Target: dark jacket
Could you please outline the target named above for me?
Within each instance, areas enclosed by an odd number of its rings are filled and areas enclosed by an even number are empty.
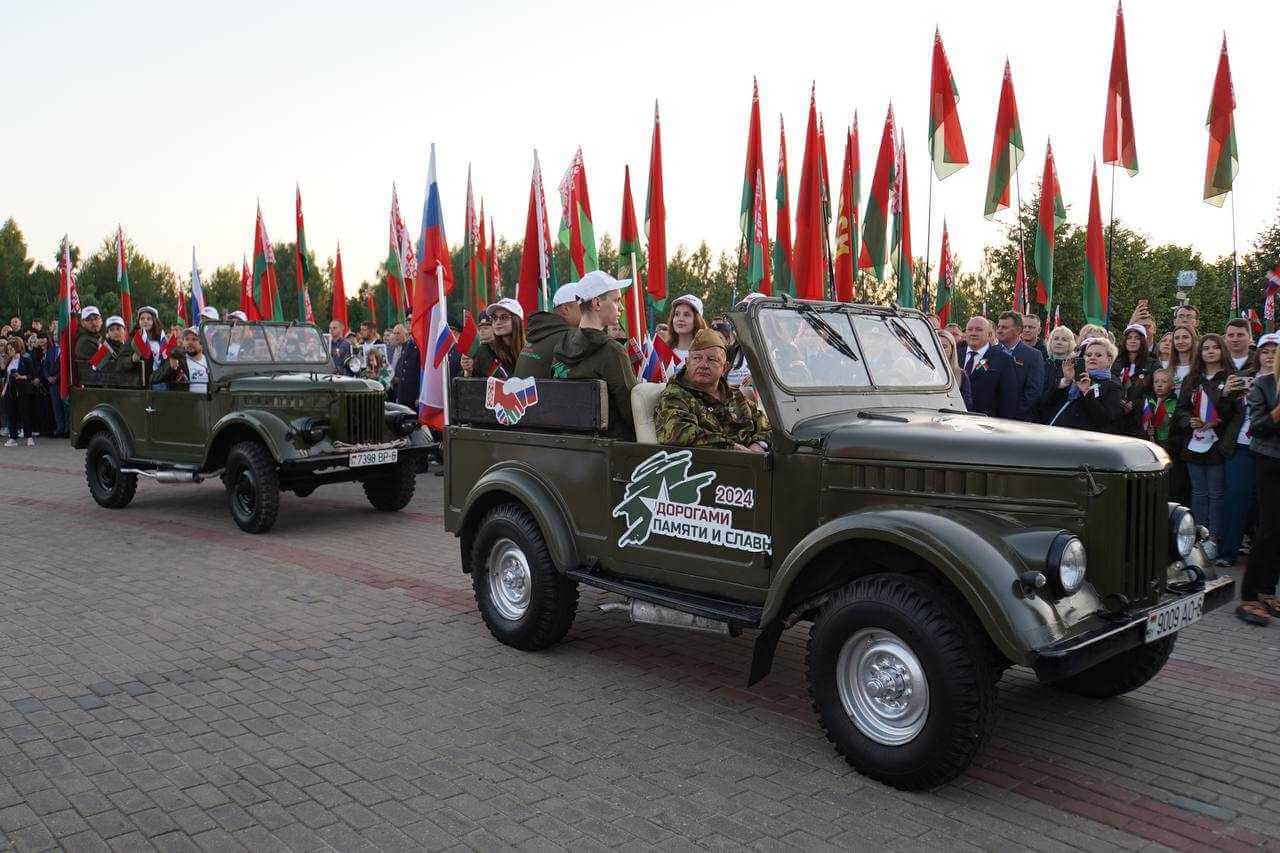
[[[421,377],[421,359],[415,338],[410,338],[403,346],[393,379],[396,396],[395,401],[417,411]]]
[[[1236,436],[1227,434],[1227,425],[1235,416],[1236,400],[1224,390],[1229,371],[1222,369],[1210,377],[1189,373],[1181,386],[1177,411],[1175,415],[1178,431],[1182,439],[1179,449],[1181,457],[1186,462],[1205,465],[1222,464],[1226,458],[1223,448],[1225,443],[1234,441]],[[1189,420],[1197,414],[1192,402],[1195,391],[1200,388],[1204,389],[1212,401],[1218,416],[1218,423],[1213,428],[1219,439],[1205,452],[1192,451],[1187,446],[1194,432]]]
[[[1118,433],[1143,438],[1147,438],[1142,426],[1142,412],[1145,399],[1153,393],[1152,382],[1154,372],[1161,367],[1156,358],[1150,357],[1136,365],[1136,372],[1126,377],[1126,369],[1129,365],[1126,353],[1121,353],[1112,366],[1112,375],[1122,388],[1125,412],[1118,425]]]
[[[75,344],[74,355],[77,362],[88,361],[97,351],[104,337],[103,332],[91,333],[82,327],[78,332]]]
[[[961,371],[959,375],[959,390],[964,401],[967,410],[972,411],[973,407],[972,389],[968,375]]]
[[[553,312],[540,311],[532,314],[528,322],[526,342],[515,365],[513,375],[519,377],[528,377],[538,379],[551,379],[553,375],[553,364],[555,349],[560,346],[566,336],[573,328],[563,317]]]
[[[342,375],[350,375],[346,367],[346,362],[352,353],[352,348],[350,343],[343,338],[339,338],[330,342],[329,347],[330,359],[333,367],[336,372]]]
[[[1046,361],[1043,385],[1035,419],[1037,423],[1047,424],[1052,417],[1057,413],[1058,409],[1053,406],[1053,400],[1058,389],[1059,383],[1063,377],[1063,363],[1065,359],[1051,356]],[[1066,358],[1074,358],[1074,355],[1070,355]]]
[[[1009,354],[1012,360],[1019,390],[1016,419],[1026,421],[1034,420],[1043,388],[1044,372],[1044,359],[1036,349],[1019,340],[1013,349]],[[998,341],[994,346],[1000,347]]]
[[[1225,459],[1232,458],[1240,445],[1239,440],[1240,431],[1249,415],[1249,411],[1247,403],[1247,392],[1238,392],[1230,395],[1234,403],[1234,412],[1232,416],[1224,421],[1223,437],[1220,443],[1220,451]],[[1255,359],[1251,359],[1240,369],[1231,370],[1230,375],[1249,377],[1256,377],[1257,369]]]
[[[1275,374],[1265,374],[1256,378],[1247,398],[1251,437],[1250,448],[1253,453],[1260,454],[1275,458],[1280,458],[1280,426],[1272,417],[1272,412],[1280,403],[1280,393],[1277,388],[1277,378]]]
[[[554,379],[601,379],[606,382],[609,400],[609,421],[605,436],[631,441],[635,440],[634,421],[630,403],[631,390],[638,382],[624,349],[602,330],[577,328],[570,331],[554,351],[555,367]]]
[[[156,369],[152,377],[152,384],[164,384],[170,390],[187,390],[189,383],[189,377],[186,370],[186,352],[180,349],[174,352],[172,357],[163,361],[160,367]],[[173,366],[173,361],[177,361],[177,367]]]
[[[1004,352],[997,343],[991,342],[983,359],[975,364],[969,375],[972,400],[971,411],[998,417],[1012,419],[1017,417],[1020,389],[1012,358]],[[957,355],[963,369],[968,358],[968,347],[962,344],[958,349]]]
[[[6,355],[0,352],[0,370],[4,371],[0,379],[3,384],[3,396],[11,399],[21,396],[26,396],[32,392],[31,379],[35,377],[35,365],[29,354],[23,352],[17,356],[19,362],[13,372],[9,372],[10,358]]]
[[[1049,417],[1050,425],[1106,433],[1117,434],[1119,422],[1124,413],[1122,387],[1113,380],[1105,380],[1096,384],[1088,394],[1080,394],[1070,401],[1070,385],[1066,388],[1056,388],[1050,399],[1053,412]]]
[[[49,346],[44,352],[41,362],[37,369],[46,386],[52,390],[58,388],[60,381],[60,348],[55,344],[51,342]]]
[[[473,360],[472,378],[484,378],[495,375],[503,378],[512,376],[517,362],[504,362],[496,351],[490,344],[482,343],[477,347]]]

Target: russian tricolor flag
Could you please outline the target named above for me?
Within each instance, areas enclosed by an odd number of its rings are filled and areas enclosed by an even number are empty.
[[[201,311],[205,306],[205,302],[194,248],[193,246],[192,259],[191,288],[190,301],[190,312],[193,323],[198,325],[202,323]]]
[[[1212,399],[1202,386],[1195,391],[1194,398],[1195,396],[1194,408],[1198,418],[1208,427],[1218,422],[1219,416],[1217,412]]]
[[[433,143],[431,148],[421,231],[417,255],[418,267],[412,310],[412,332],[420,353],[419,423],[441,431],[446,424],[444,384],[447,380],[447,367],[444,363],[449,347],[454,344],[453,334],[446,324],[444,298],[452,288],[452,266],[445,237],[441,202],[436,174],[435,148]]]

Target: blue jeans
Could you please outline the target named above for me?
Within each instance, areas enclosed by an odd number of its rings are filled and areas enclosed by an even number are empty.
[[[1223,533],[1224,519],[1224,500],[1226,489],[1226,465],[1221,463],[1215,464],[1201,464],[1188,462],[1187,467],[1190,475],[1192,496],[1192,512],[1197,524],[1206,525],[1213,537],[1221,539]]]
[[[1225,485],[1224,516],[1220,554],[1224,558],[1234,562],[1238,556],[1249,518],[1256,501],[1256,465],[1254,456],[1246,445],[1238,445],[1235,454],[1225,463]]]

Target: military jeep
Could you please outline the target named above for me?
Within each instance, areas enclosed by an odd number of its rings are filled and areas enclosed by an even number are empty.
[[[1231,598],[1232,580],[1216,576],[1201,546],[1207,535],[1186,509],[1169,501],[1169,460],[1159,447],[1140,440],[969,415],[928,320],[916,311],[766,298],[730,315],[773,432],[767,453],[657,445],[653,421],[660,385],[642,384],[632,393],[637,442],[601,438],[606,407],[576,400],[551,410],[562,384],[600,391],[594,383],[538,382],[537,402],[519,422],[495,420],[467,402],[481,395],[457,379],[446,441],[445,522],[458,539],[480,613],[495,638],[521,650],[542,650],[564,638],[574,618],[580,584],[620,596],[602,606],[639,622],[730,634],[755,632],[748,686],[767,675],[782,631],[808,621],[807,685],[818,721],[836,749],[857,771],[900,789],[930,789],[963,773],[993,728],[999,679],[1006,668],[1021,665],[1062,690],[1097,698],[1115,697],[1148,682],[1167,662],[1180,629]]]
[[[209,377],[206,391],[196,393],[184,387],[141,387],[141,370],[130,385],[116,374],[107,385],[89,363],[78,364],[71,401],[72,446],[86,450],[85,469],[90,494],[101,507],[121,509],[133,500],[140,475],[159,483],[196,483],[220,475],[225,486],[231,517],[244,532],[265,533],[277,520],[281,490],[304,497],[323,484],[359,480],[371,505],[381,511],[399,511],[413,499],[417,472],[435,446],[411,409],[385,401],[385,392],[378,382],[334,374],[323,338],[314,326],[294,323],[205,322],[200,330]]]

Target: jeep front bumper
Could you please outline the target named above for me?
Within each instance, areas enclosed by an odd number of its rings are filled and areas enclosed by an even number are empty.
[[[1041,681],[1054,681],[1082,672],[1116,655],[1142,645],[1145,641],[1145,627],[1149,613],[1183,598],[1188,598],[1196,592],[1181,596],[1165,594],[1156,605],[1127,613],[1122,619],[1113,620],[1098,616],[1093,618],[1099,624],[1087,630],[1032,651],[1030,664]],[[1204,612],[1213,610],[1232,600],[1234,596],[1234,580],[1224,576],[1204,581]]]

